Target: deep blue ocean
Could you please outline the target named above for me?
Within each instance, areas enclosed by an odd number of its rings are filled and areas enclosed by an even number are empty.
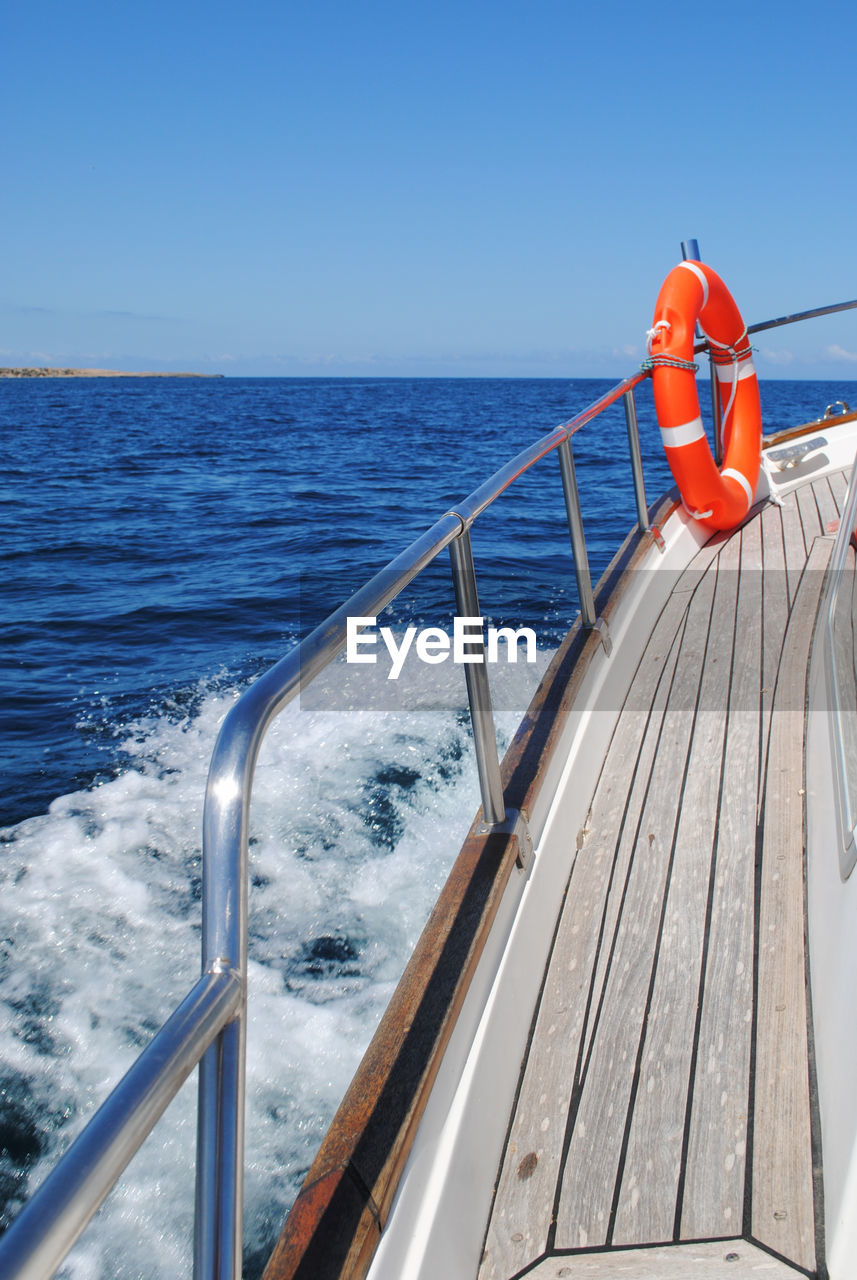
[[[5,1016],[0,1035],[0,1220],[3,1224],[191,982],[198,963],[199,828],[206,770],[218,724],[237,693],[434,520],[518,450],[578,413],[611,385],[596,380],[384,379],[158,379],[8,379],[0,382],[2,685],[0,705],[0,970]],[[425,720],[384,708],[301,720],[286,714],[261,762],[254,860],[247,1275],[254,1276],[409,952],[479,801],[462,706]],[[473,533],[482,612],[495,622],[534,625],[545,653],[557,643],[577,611],[558,462],[550,456],[478,521]],[[144,1152],[61,1273],[75,1279],[190,1274],[185,1239],[192,1210],[192,1098],[185,1089],[162,1144]],[[593,578],[603,569],[635,518],[622,403],[575,436],[575,457]],[[857,383],[765,382],[761,384],[766,431],[817,418],[837,398],[857,403]],[[649,501],[670,486],[647,385],[637,398]],[[397,616],[437,620],[453,611],[446,556]],[[537,673],[520,671],[513,689],[522,710]],[[515,726],[514,696],[498,717],[502,743]]]

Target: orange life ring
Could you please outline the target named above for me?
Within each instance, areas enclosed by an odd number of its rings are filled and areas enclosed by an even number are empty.
[[[696,261],[684,261],[669,273],[658,295],[649,342],[655,406],[667,459],[688,513],[705,526],[719,530],[731,529],[743,519],[751,507],[760,469],[762,427],[759,390],[746,328],[733,298],[719,276],[708,266]],[[697,320],[708,341],[719,384],[725,464],[719,472],[711,453],[701,418],[693,363],[694,329]]]

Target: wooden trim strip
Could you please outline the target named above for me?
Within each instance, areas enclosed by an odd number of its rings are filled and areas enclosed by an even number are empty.
[[[506,834],[479,835],[479,811],[398,986],[311,1167],[266,1268],[263,1280],[362,1280],[368,1270],[436,1075],[517,859],[518,839]],[[598,635],[582,630],[578,621],[570,630],[545,673],[501,766],[507,806],[527,810],[538,794],[589,663],[601,647]],[[608,621],[654,539],[631,531],[598,584],[594,597],[598,613]],[[678,505],[671,494],[652,511],[652,519],[660,528]]]
[[[764,436],[761,444],[764,449],[795,439],[807,434],[818,433],[838,426],[842,424],[857,420],[857,411],[849,411],[849,412],[820,419]]]

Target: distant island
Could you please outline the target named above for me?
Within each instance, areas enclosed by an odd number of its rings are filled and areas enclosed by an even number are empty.
[[[167,377],[194,378],[223,377],[223,374],[207,374],[188,372],[145,372],[92,369],[31,367],[0,367],[0,378],[59,377]]]

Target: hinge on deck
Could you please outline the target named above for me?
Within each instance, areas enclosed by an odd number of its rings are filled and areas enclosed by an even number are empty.
[[[529,829],[527,817],[525,811],[516,809],[507,809],[504,822],[494,824],[483,822],[476,829],[478,834],[506,834],[516,836],[518,844],[518,851],[516,863],[519,869],[528,873],[532,868],[534,857],[533,841]]]

